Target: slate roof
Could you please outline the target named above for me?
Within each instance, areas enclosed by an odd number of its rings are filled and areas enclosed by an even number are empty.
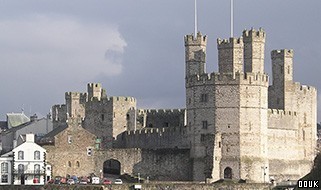
[[[14,127],[18,126],[22,124],[30,121],[29,117],[28,117],[23,113],[7,113],[6,116],[7,116],[7,120],[8,128]]]

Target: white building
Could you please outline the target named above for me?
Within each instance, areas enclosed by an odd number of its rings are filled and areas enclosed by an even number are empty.
[[[12,174],[13,184],[18,185],[22,184],[29,185],[43,185],[45,182],[46,173],[45,172],[45,158],[46,150],[40,146],[35,143],[35,138],[34,134],[26,134],[25,138],[25,142],[18,146],[12,150],[13,158],[13,170]]]
[[[13,159],[11,151],[10,153],[5,154],[0,156],[0,173],[1,171],[0,180],[0,185],[7,185],[12,184],[12,163]]]

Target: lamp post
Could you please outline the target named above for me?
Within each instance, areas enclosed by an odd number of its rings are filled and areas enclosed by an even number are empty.
[[[264,184],[267,182],[265,180],[266,176],[266,171],[267,167],[266,166],[262,166],[261,169],[263,169],[263,172]]]
[[[138,183],[140,183],[140,173],[138,173]]]

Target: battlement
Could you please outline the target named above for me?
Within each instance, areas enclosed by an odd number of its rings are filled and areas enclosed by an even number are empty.
[[[316,88],[312,86],[305,85],[301,85],[301,83],[297,82],[294,83],[296,91],[301,91],[310,92],[314,92],[312,93],[316,92]]]
[[[280,109],[268,109],[268,114],[271,115],[275,115],[290,116],[295,116],[295,117],[297,116],[297,112],[293,111],[287,111]]]
[[[236,38],[222,39],[218,38],[217,41],[218,50],[219,49],[232,48],[236,46],[243,46],[243,40],[241,36],[240,38]]]
[[[206,34],[204,37],[200,32],[198,32],[196,38],[196,40],[193,34],[191,35],[186,35],[184,38],[185,46],[194,46],[192,45],[197,46],[202,45],[206,46],[207,41],[207,37]]]
[[[70,98],[73,99],[83,98],[87,97],[87,93],[73,92],[66,92],[65,94],[66,100],[67,98],[70,99]]]
[[[286,57],[293,58],[294,53],[293,49],[283,49],[281,50],[272,50],[271,53],[271,57],[272,59],[277,58],[282,58]]]
[[[234,73],[214,73],[201,75],[197,75],[193,76],[188,79],[187,83],[189,86],[198,85],[202,85],[210,82],[213,84],[243,84],[264,85],[268,85],[268,75],[259,73],[243,73],[238,72]]]
[[[52,110],[57,109],[63,109],[67,106],[64,104],[57,104],[52,106]]]
[[[180,134],[186,134],[185,128],[181,127],[173,127],[169,128],[145,128],[137,130],[127,131],[126,130],[126,135],[128,136],[144,134],[158,134],[158,136],[162,136],[164,133],[171,134],[177,133]]]
[[[109,97],[108,100],[117,101],[123,101],[132,102],[136,102],[136,99],[134,97],[130,97],[118,96],[111,96],[113,97]]]
[[[180,113],[184,113],[185,111],[185,109],[150,109],[142,110],[143,109],[139,110],[139,113],[144,114],[142,113],[155,114],[165,114]]]
[[[265,41],[265,37],[266,37],[265,31],[261,28],[258,29],[260,30],[256,30],[252,28],[251,30],[244,30],[243,33],[243,40],[244,42],[248,42],[254,40],[260,40]]]
[[[100,88],[103,86],[99,83],[88,83],[87,86],[89,88]]]

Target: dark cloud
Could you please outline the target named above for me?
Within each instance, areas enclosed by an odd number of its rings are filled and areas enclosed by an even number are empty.
[[[39,112],[45,114],[52,104],[63,102],[65,91],[86,91],[86,82],[101,82],[109,95],[117,95],[134,96],[139,100],[138,105],[142,107],[169,108],[184,107],[184,48],[183,35],[193,33],[193,1],[179,0],[159,0],[153,1],[147,0],[127,1],[129,0],[105,1],[95,0],[90,2],[83,0],[71,1],[53,0],[40,2],[35,0],[25,1],[11,1],[1,2],[0,11],[0,25],[2,29],[0,40],[0,62],[3,73],[1,80],[2,94],[0,113],[2,117],[6,112],[19,111],[23,103],[26,108],[31,107],[31,112]],[[295,80],[307,84],[315,86],[320,89],[321,83],[317,79],[321,69],[319,62],[321,58],[321,40],[317,37],[321,30],[317,20],[320,16],[321,1],[317,0],[303,1],[298,0],[272,1],[258,0],[235,1],[235,36],[241,36],[243,29],[252,27],[256,28],[263,27],[267,33],[266,52],[266,71],[271,74],[270,53],[271,49],[293,48],[295,52]],[[217,71],[217,59],[216,38],[229,38],[229,1],[199,0],[199,29],[209,37],[207,52],[207,72]],[[35,15],[42,16],[42,22],[30,22],[35,20]],[[28,23],[36,29],[25,29]]]

